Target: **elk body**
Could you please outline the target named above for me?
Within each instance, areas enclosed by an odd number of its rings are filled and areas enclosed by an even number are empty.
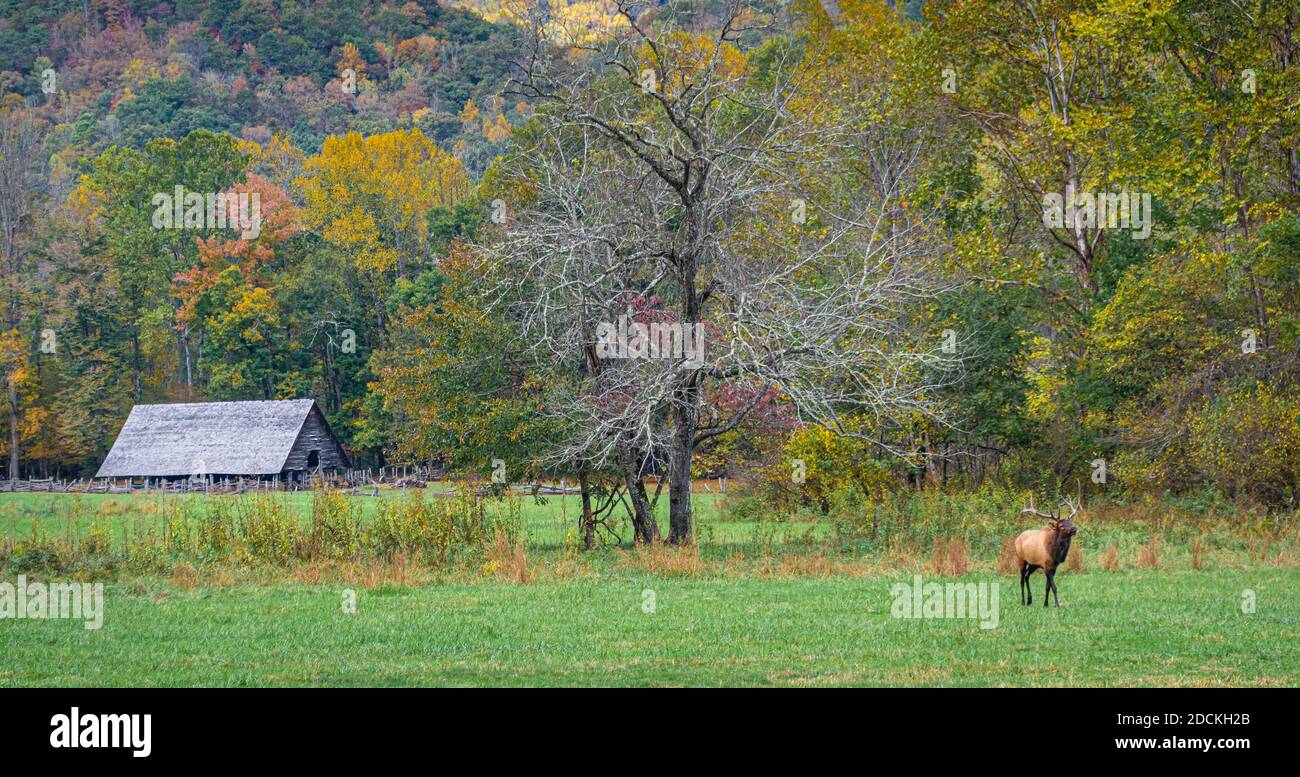
[[[1072,510],[1067,518],[1039,512],[1031,506],[1022,510],[1022,514],[1031,514],[1050,520],[1049,527],[1022,532],[1015,540],[1015,550],[1020,571],[1021,600],[1024,605],[1032,604],[1032,592],[1029,579],[1035,570],[1042,568],[1047,576],[1044,597],[1044,606],[1048,606],[1048,593],[1052,594],[1058,607],[1059,597],[1054,580],[1055,569],[1067,558],[1072,538],[1078,530],[1071,520],[1078,512],[1078,507],[1067,499],[1065,504]]]

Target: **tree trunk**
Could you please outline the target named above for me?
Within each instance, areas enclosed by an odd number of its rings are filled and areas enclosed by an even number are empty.
[[[183,339],[185,367],[185,399],[187,402],[192,400],[193,390],[193,366],[191,348],[190,344],[191,340],[190,331],[186,327]]]
[[[672,424],[673,442],[670,460],[669,487],[670,516],[669,543],[681,546],[689,545],[692,540],[692,520],[691,491],[692,461],[697,423],[700,391],[696,373],[688,371],[678,388],[674,391],[670,419]],[[702,322],[702,299],[697,290],[696,279],[702,242],[707,231],[703,209],[696,198],[709,171],[706,165],[700,172],[697,190],[683,197],[683,204],[690,214],[687,241],[690,248],[681,254],[678,267],[680,292],[683,306],[681,320],[686,327]],[[703,344],[696,342],[695,346],[698,350]]]
[[[186,351],[184,341],[184,334],[180,329],[176,329],[176,358],[177,398],[181,401],[186,401]]]
[[[18,445],[19,441],[18,429],[19,421],[18,413],[19,409],[16,385],[15,374],[11,374],[9,384],[10,435],[9,446],[9,472],[10,480],[16,481],[18,477],[19,449]]]
[[[638,543],[651,544],[659,539],[658,527],[651,509],[648,497],[641,479],[641,463],[642,457],[639,451],[627,447],[621,455],[625,482],[633,508],[634,539]]]
[[[591,550],[594,544],[595,527],[591,504],[591,496],[588,477],[584,468],[579,473],[579,480],[582,506],[581,523],[581,529],[583,533],[584,549]]]
[[[696,424],[694,410],[697,392],[695,388],[688,385],[679,401],[687,402],[674,407],[672,414],[673,432],[673,448],[670,462],[669,483],[670,525],[668,543],[676,545],[688,545],[692,540],[692,507],[691,502],[693,441]]]

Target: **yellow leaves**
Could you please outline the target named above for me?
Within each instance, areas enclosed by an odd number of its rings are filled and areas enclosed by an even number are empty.
[[[354,256],[354,261],[357,268],[363,271],[380,272],[387,272],[397,265],[398,259],[397,251],[387,248],[368,248],[359,252]]]
[[[269,291],[261,287],[247,289],[241,298],[231,310],[231,314],[235,319],[247,322],[242,331],[243,341],[249,345],[264,343],[266,339],[259,327],[267,327],[278,317],[278,308]]]
[[[821,426],[809,425],[795,429],[787,439],[780,462],[765,474],[773,482],[797,482],[811,498],[821,501],[853,485],[860,486],[867,494],[888,488],[893,474],[878,462],[870,443],[857,437],[841,436]],[[870,436],[871,426],[861,418],[845,417],[846,430]]]
[[[342,48],[336,66],[336,73],[341,77],[346,75],[349,70],[359,79],[366,73],[366,64],[357,47],[351,43],[347,43]]]
[[[440,149],[417,129],[362,137],[358,132],[327,138],[320,154],[304,162],[304,176],[297,181],[307,203],[304,217],[309,226],[319,229],[329,242],[355,252],[359,268],[386,271],[401,261],[405,250],[412,256],[423,255],[422,245],[427,236],[427,213],[434,207],[452,207],[470,193],[469,176],[458,159]]]
[[[68,223],[76,229],[89,233],[103,215],[100,199],[88,175],[83,175],[78,178],[78,184],[69,195],[63,205],[63,211],[66,215]]]
[[[549,16],[541,29],[548,38],[561,45],[580,43],[590,41],[607,32],[627,26],[626,20],[617,13],[617,7],[613,0],[551,0],[547,5]],[[522,25],[531,24],[530,4],[529,0],[448,0],[450,5],[469,7],[486,20],[492,22],[509,22]]]
[[[1236,289],[1239,274],[1232,268],[1232,256],[1192,245],[1184,246],[1172,255],[1161,257],[1150,267],[1136,270],[1127,277],[1107,305],[1097,312],[1090,336],[1097,345],[1097,356],[1106,372],[1131,378],[1136,367],[1146,379],[1156,380],[1168,371],[1179,371],[1205,359],[1217,359],[1231,354],[1236,347],[1232,338],[1237,333],[1231,325],[1226,326],[1217,310],[1234,294],[1244,293]]]
[[[27,344],[20,331],[15,328],[0,334],[0,374],[4,377],[3,384],[13,383],[21,393],[31,387],[36,375],[30,367]]]
[[[499,113],[494,121],[485,121],[482,128],[482,134],[490,143],[499,143],[503,142],[510,137],[511,132],[511,128],[503,114]]]
[[[749,64],[741,51],[729,43],[720,44],[710,35],[675,32],[662,38],[657,52],[645,43],[638,52],[635,65],[638,72],[649,70],[655,73],[657,82],[655,87],[658,92],[674,97],[680,95],[691,85],[709,82],[715,86],[720,82],[734,82],[743,79]]]
[[[142,60],[137,58],[132,60],[124,69],[122,73],[122,80],[125,85],[139,85],[150,79],[159,77],[159,72],[156,67],[151,66],[147,64]]]
[[[1188,422],[1191,462],[1204,475],[1236,488],[1252,491],[1288,483],[1293,487],[1300,482],[1300,397],[1268,385],[1260,383],[1233,388],[1194,412]]]
[[[459,115],[463,125],[473,125],[478,119],[480,112],[478,108],[475,104],[472,99],[468,99]]]
[[[343,248],[355,248],[364,245],[372,240],[377,229],[373,215],[368,212],[357,210],[350,210],[341,213],[333,220],[324,225],[322,232],[323,237],[331,243]]]
[[[819,43],[807,50],[809,77],[802,80],[800,92],[795,95],[793,109],[811,116],[820,124],[830,127],[841,126],[847,121],[890,121],[904,98],[902,92],[906,82],[898,76],[904,55],[918,40],[908,32],[902,15],[877,0],[840,0],[840,14],[832,21],[818,0],[799,0],[794,11],[807,30],[807,34]],[[881,88],[882,82],[888,82],[888,88]]]
[[[1031,419],[1048,420],[1058,415],[1061,410],[1059,403],[1062,389],[1066,386],[1067,376],[1061,364],[1061,358],[1054,352],[1055,344],[1045,337],[1039,336],[1034,338],[1029,350],[1027,360],[1030,366],[1027,376],[1030,387],[1026,397],[1027,414]]]

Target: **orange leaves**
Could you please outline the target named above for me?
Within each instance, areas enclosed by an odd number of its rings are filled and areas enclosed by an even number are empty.
[[[301,213],[286,192],[261,175],[250,173],[245,183],[232,186],[231,193],[258,193],[260,207],[261,230],[256,239],[195,238],[199,256],[198,265],[177,275],[173,280],[173,293],[180,302],[176,315],[181,328],[199,324],[198,304],[215,285],[219,274],[232,265],[238,265],[244,277],[257,286],[266,283],[258,271],[272,261],[279,244],[302,230]]]
[[[406,65],[422,60],[428,63],[431,68],[436,69],[439,64],[437,52],[441,45],[437,38],[429,35],[421,35],[401,41],[396,47],[395,56],[396,62],[401,65]]]
[[[300,211],[293,204],[287,193],[262,176],[255,174],[249,174],[245,183],[231,187],[230,193],[257,193],[260,206],[260,231],[256,239],[221,239],[217,237],[198,240],[201,264],[208,265],[220,259],[245,265],[251,270],[268,262],[273,258],[275,246],[301,230]],[[238,214],[232,210],[228,223],[238,223]]]

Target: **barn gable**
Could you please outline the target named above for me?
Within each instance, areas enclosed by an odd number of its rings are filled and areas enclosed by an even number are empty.
[[[284,469],[289,470],[304,471],[322,469],[326,470],[346,467],[348,463],[341,446],[318,407],[314,403],[306,418],[286,459]],[[316,457],[311,455],[314,450]]]
[[[200,473],[214,475],[275,475],[292,468],[287,464],[306,428],[310,430],[305,442],[319,447],[321,459],[328,453],[329,461],[345,461],[344,454],[314,400],[253,401],[135,405],[96,477],[180,477]],[[303,453],[304,469],[307,454]]]

